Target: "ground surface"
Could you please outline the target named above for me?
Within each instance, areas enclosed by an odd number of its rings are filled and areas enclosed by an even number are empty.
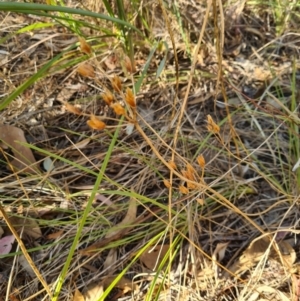
[[[64,26],[58,25],[16,33],[20,28],[42,22],[50,22],[51,18],[1,12],[0,75],[0,94],[3,101],[55,56],[63,53],[61,58],[0,112],[0,120],[3,125],[11,125],[24,131],[26,141],[32,145],[34,161],[27,160],[38,167],[34,171],[18,172],[8,163],[17,156],[11,146],[14,139],[12,128],[1,126],[2,153],[0,164],[0,195],[3,209],[9,215],[9,222],[22,237],[24,245],[49,289],[59,293],[58,300],[98,300],[117,276],[121,274],[119,283],[110,292],[107,300],[127,299],[222,300],[299,300],[299,172],[296,168],[300,150],[299,117],[300,58],[299,53],[299,7],[293,6],[282,22],[275,18],[273,7],[243,2],[225,3],[222,9],[214,2],[206,19],[207,6],[192,1],[181,1],[175,6],[167,0],[163,11],[159,1],[144,1],[143,10],[139,10],[148,25],[149,30],[137,15],[133,23],[146,35],[142,38],[133,32],[135,72],[130,74],[130,58],[126,55],[118,30],[110,23],[105,23],[107,32],[81,27],[81,33],[93,48],[93,54],[85,54],[76,34]],[[23,256],[18,244],[14,243],[13,248],[0,263],[0,296],[7,294],[11,300],[46,300],[42,282]],[[129,108],[130,118],[120,123],[121,117],[103,99],[102,93],[113,92],[116,104],[126,104],[127,88],[133,89],[145,70],[146,74],[136,94],[137,108]],[[59,290],[57,285],[79,228],[81,232]],[[87,122],[94,114],[106,123],[106,130],[92,130]],[[105,13],[105,8],[98,3],[85,6],[73,2],[69,5]],[[124,94],[114,90],[111,81],[116,75],[121,81]],[[5,216],[2,221],[3,237],[11,235]],[[129,16],[132,12],[131,2],[124,1],[124,10]],[[101,173],[105,174],[98,188],[94,186]],[[202,38],[200,49],[195,53],[198,38]],[[147,61],[154,49],[154,54],[147,69]],[[77,18],[95,24],[93,19]],[[168,267],[162,265],[164,255]],[[4,132],[11,138],[5,141]],[[204,35],[199,34],[204,26]]]

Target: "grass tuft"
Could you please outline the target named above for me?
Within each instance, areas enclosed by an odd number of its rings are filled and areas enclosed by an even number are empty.
[[[179,0],[173,2],[129,0],[77,1],[49,0],[44,3],[0,2],[0,121],[0,209],[2,216],[0,223],[0,269],[4,280],[0,284],[1,296],[14,300],[132,300],[182,299],[187,300],[224,300],[257,299],[257,291],[263,299],[274,299],[275,294],[285,300],[296,300],[299,296],[298,281],[300,153],[299,118],[299,72],[298,33],[299,5],[294,1],[210,1],[206,2]],[[13,238],[17,244],[6,243]]]

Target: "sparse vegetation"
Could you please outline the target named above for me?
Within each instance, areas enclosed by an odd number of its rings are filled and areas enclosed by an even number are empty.
[[[248,1],[138,0],[68,1],[47,0],[42,3],[0,2],[0,202],[0,300],[149,300],[299,300],[299,189],[300,185],[299,86],[299,29],[300,5],[295,1]]]

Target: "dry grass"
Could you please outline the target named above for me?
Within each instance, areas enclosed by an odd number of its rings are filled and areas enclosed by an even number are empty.
[[[195,1],[178,1],[177,6],[171,2],[139,1],[122,1],[125,19],[140,30],[123,35],[125,29],[107,21],[80,16],[71,16],[78,22],[61,19],[62,25],[49,18],[1,11],[0,94],[6,107],[0,113],[1,122],[22,129],[39,165],[34,174],[17,171],[7,164],[16,154],[2,144],[0,162],[0,190],[3,238],[16,231],[24,244],[15,243],[11,252],[0,260],[0,300],[84,300],[116,300],[120,298],[142,300],[299,300],[299,197],[300,171],[294,167],[300,157],[299,120],[299,43],[298,39],[299,5],[290,2],[285,6],[279,1],[266,4],[247,1],[215,1],[199,4]],[[86,3],[71,1],[70,6],[104,13],[108,10],[99,0]],[[87,120],[92,120],[94,128],[105,122],[106,129],[92,131]],[[22,253],[31,257],[36,270],[31,269]],[[46,157],[55,168],[47,171],[43,165]],[[114,87],[113,79],[121,79],[121,91]],[[114,106],[107,103],[108,92],[114,95]],[[24,91],[19,87],[35,74]],[[116,105],[126,108],[126,113],[119,114]],[[54,59],[55,63],[40,73],[41,69]],[[14,92],[16,97],[12,102],[5,102]],[[42,22],[43,26],[35,29],[29,26]],[[120,18],[117,8],[112,6],[112,10]],[[128,89],[136,94],[132,100]],[[78,34],[85,39],[80,44]]]

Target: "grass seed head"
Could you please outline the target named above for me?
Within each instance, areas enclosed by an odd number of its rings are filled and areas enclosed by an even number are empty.
[[[86,54],[92,54],[92,50],[91,46],[87,43],[85,39],[81,37],[79,37],[80,47],[81,52],[85,53]]]
[[[183,194],[188,194],[189,193],[189,189],[186,187],[182,185],[179,186],[179,191]]]
[[[197,201],[199,204],[203,206],[204,204],[205,203],[203,199],[198,198]]]
[[[192,178],[194,178],[196,172],[192,165],[191,164],[187,164],[186,168],[187,170],[187,174],[188,172],[189,178],[190,176],[192,181]]]
[[[102,99],[106,102],[107,105],[111,105],[114,100],[114,97],[112,93],[108,90],[106,90],[104,94],[103,92],[101,95]]]
[[[106,126],[106,124],[95,116],[95,115],[92,114],[90,117],[90,120],[87,121],[88,126],[92,128],[92,129],[99,130],[103,130]]]
[[[86,63],[82,63],[84,64],[80,64],[77,68],[77,72],[81,75],[85,77],[95,78],[93,77],[95,77],[95,73],[94,68],[90,65]]]
[[[169,161],[168,164],[169,168],[172,169],[176,169],[177,167],[174,161]]]
[[[202,154],[197,157],[197,161],[199,165],[202,169],[204,168],[206,163],[205,160],[205,159]]]
[[[167,188],[171,188],[171,183],[166,179],[164,179],[163,182],[166,187]]]
[[[121,104],[117,103],[112,103],[110,107],[112,108],[117,115],[125,115],[126,113],[125,109]]]
[[[182,174],[184,178],[188,179],[188,174],[186,170],[181,170],[181,174]]]
[[[134,63],[133,64],[128,56],[125,56],[124,60],[124,64],[126,69],[128,73],[132,73],[135,72],[135,68]]]
[[[135,97],[131,89],[129,88],[126,89],[125,99],[127,103],[130,107],[135,108],[136,106],[136,102]]]
[[[214,134],[218,134],[220,131],[220,130],[219,126],[215,123],[210,115],[207,115],[207,127],[208,131],[214,133]]]
[[[67,111],[74,114],[78,115],[82,115],[82,111],[78,108],[66,102],[64,104]]]
[[[193,183],[189,182],[187,182],[187,188],[193,190],[195,190],[197,187],[197,185]]]
[[[122,89],[122,84],[120,79],[119,76],[115,75],[114,76],[111,81],[112,86],[114,90],[118,93],[120,93]]]
[[[195,181],[195,171],[193,167],[189,164],[187,164],[187,168],[186,170],[182,170],[181,172],[184,177],[189,180],[194,181]]]

